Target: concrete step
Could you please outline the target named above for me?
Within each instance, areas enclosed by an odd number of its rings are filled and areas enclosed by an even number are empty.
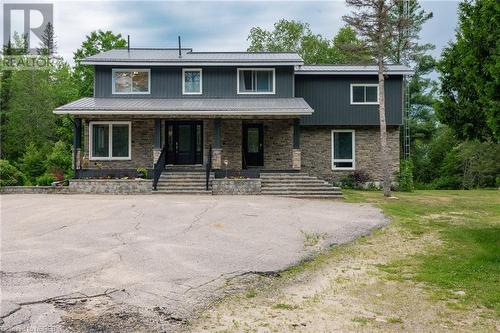
[[[206,181],[206,179],[193,179],[175,178],[161,178],[157,181],[160,183],[173,183],[171,184],[178,183],[205,183]],[[210,182],[214,179],[210,178],[209,181]]]
[[[319,190],[315,189],[262,189],[262,193],[302,193],[319,193],[317,194],[326,193],[340,193],[342,192],[331,188],[329,189],[323,189]]]
[[[330,185],[330,184],[320,179],[285,179],[283,180],[261,180],[262,185],[263,184],[312,184],[319,184]]]
[[[158,184],[157,187],[157,189],[176,190],[184,190],[182,189],[191,190],[197,190],[202,189],[200,190],[205,190],[205,185],[193,185],[189,184],[181,185],[168,185]],[[211,189],[211,187],[209,184],[209,189]]]
[[[264,187],[266,188],[262,188],[262,192],[266,192],[277,191],[277,192],[284,191],[292,191],[296,192],[297,191],[320,192],[324,192],[339,191],[331,187]]]
[[[342,194],[336,194],[332,195],[328,194],[320,194],[310,195],[312,194],[304,195],[299,195],[292,194],[288,195],[278,195],[281,197],[301,198],[303,198],[308,199],[306,198],[313,199],[341,199],[343,198]]]
[[[342,195],[342,193],[338,191],[266,191],[264,190],[260,193],[264,194],[273,195]]]
[[[208,194],[212,195],[212,191],[198,190],[158,190],[156,191],[152,191],[152,194],[190,194],[188,195],[197,194],[201,194],[205,195]]]

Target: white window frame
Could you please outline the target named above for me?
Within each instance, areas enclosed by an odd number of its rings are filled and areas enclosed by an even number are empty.
[[[132,142],[131,138],[132,134],[132,128],[131,121],[90,121],[89,124],[89,160],[104,160],[108,161],[113,160],[131,160],[131,146]],[[124,157],[112,157],[113,140],[112,129],[114,124],[121,125],[128,125],[129,129],[129,133],[128,156]],[[108,131],[109,135],[108,142],[108,146],[109,156],[105,157],[93,157],[93,125],[108,125],[109,129]]]
[[[274,95],[276,91],[276,79],[275,68],[237,68],[237,94],[240,95]],[[271,92],[240,92],[240,72],[243,71],[249,71],[247,70],[254,71],[263,71],[272,72],[273,79],[272,90]]]
[[[201,95],[203,90],[203,82],[202,69],[200,68],[183,68],[182,71],[182,94],[185,95]],[[198,92],[186,92],[185,89],[185,73],[187,72],[199,72],[200,74],[200,91]]]
[[[350,84],[350,104],[353,105],[378,105],[379,103],[379,84],[367,83],[358,83],[354,84]],[[354,102],[353,99],[353,87],[361,87],[359,86],[366,87],[376,87],[377,89],[377,101],[375,102]],[[366,90],[365,92],[365,101],[366,99]]]
[[[355,170],[356,165],[355,164],[355,159],[356,154],[355,149],[355,130],[346,129],[344,130],[332,130],[331,133],[331,157],[332,159],[331,164],[332,170]],[[335,148],[334,141],[334,134],[339,132],[342,133],[352,133],[352,159],[335,159],[334,156],[334,146]],[[337,167],[335,166],[335,162],[352,162],[352,167]]]
[[[143,69],[122,68],[113,68],[112,71],[112,94],[117,95],[146,95],[151,93],[151,69],[147,68],[148,69],[142,68]],[[116,92],[115,89],[115,73],[117,72],[147,72],[148,74],[148,91],[146,92]]]

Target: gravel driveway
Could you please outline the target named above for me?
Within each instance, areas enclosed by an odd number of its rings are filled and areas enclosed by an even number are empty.
[[[155,195],[129,196],[94,195],[2,195],[1,200],[1,330],[23,331],[28,329],[51,332],[68,331],[102,332],[145,331],[158,332],[184,328],[192,313],[228,292],[228,281],[242,276],[282,270],[304,258],[317,248],[347,242],[387,222],[381,211],[367,204],[349,204],[338,201],[297,199],[261,196],[192,196]]]

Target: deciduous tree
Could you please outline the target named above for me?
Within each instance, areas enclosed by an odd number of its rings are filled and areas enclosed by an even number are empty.
[[[80,48],[74,52],[74,59],[75,63],[74,72],[74,77],[79,88],[79,92],[80,96],[87,96],[89,97],[93,95],[93,79],[94,72],[92,66],[82,65],[81,60],[87,57],[116,48],[122,48],[127,46],[127,41],[123,39],[121,34],[115,34],[111,31],[107,31],[97,30],[99,31],[94,31],[87,35]]]

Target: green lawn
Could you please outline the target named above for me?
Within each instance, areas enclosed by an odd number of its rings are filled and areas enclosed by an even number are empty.
[[[431,288],[436,298],[453,301],[448,304],[455,307],[479,306],[494,310],[500,316],[500,190],[448,191],[417,191],[413,193],[393,193],[398,199],[384,199],[380,192],[358,191],[345,190],[346,200],[353,202],[372,202],[382,208],[386,214],[392,218],[394,225],[410,237],[424,237],[428,235],[437,235],[438,241],[431,244],[418,254],[379,267],[389,274],[389,278],[402,280],[409,279],[423,283]]]

